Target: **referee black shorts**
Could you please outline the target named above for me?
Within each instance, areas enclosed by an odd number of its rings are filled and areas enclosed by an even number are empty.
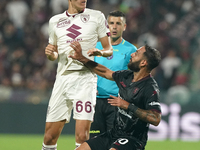
[[[113,123],[115,116],[116,111],[114,110],[117,108],[109,104],[107,98],[97,98],[95,109],[94,120],[91,125],[90,132],[90,138],[94,138],[93,137],[101,134],[105,132],[113,127]]]

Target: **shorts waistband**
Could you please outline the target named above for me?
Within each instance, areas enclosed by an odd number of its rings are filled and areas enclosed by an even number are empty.
[[[67,70],[60,76],[71,75],[77,75],[90,74],[95,74],[89,70]]]

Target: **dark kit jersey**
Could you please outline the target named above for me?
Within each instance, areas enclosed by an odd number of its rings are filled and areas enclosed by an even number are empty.
[[[141,109],[148,110],[154,110],[160,113],[161,113],[161,111],[159,99],[159,89],[157,84],[155,80],[150,75],[136,82],[132,82],[133,76],[133,72],[129,70],[125,70],[123,71],[118,71],[114,73],[113,74],[113,78],[117,84],[119,88],[119,95],[121,99],[125,100],[130,103],[134,103],[133,104]],[[147,123],[134,116],[132,112],[117,107],[117,113],[115,117],[114,126],[113,130],[112,131],[113,136],[123,137],[128,136],[138,140],[143,146],[146,145],[147,139],[147,135],[149,128],[149,123]]]

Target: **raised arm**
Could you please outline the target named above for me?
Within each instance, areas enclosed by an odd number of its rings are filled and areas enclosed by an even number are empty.
[[[96,56],[100,55],[98,56],[108,57],[112,55],[113,54],[113,50],[110,40],[111,39],[107,36],[106,36],[102,38],[101,37],[100,41],[102,45],[103,49],[101,50],[100,50],[96,48],[91,49],[87,52],[89,56]]]
[[[49,43],[45,49],[45,53],[48,59],[52,61],[56,60],[58,57],[58,55],[57,46],[55,46],[50,44]]]
[[[110,80],[113,80],[112,74],[115,72],[102,65],[90,60],[90,59],[87,58],[82,55],[82,49],[80,44],[78,43],[80,42],[74,42],[70,44],[70,45],[75,51],[74,55],[70,55],[69,57],[77,60],[81,62],[87,67],[95,73],[98,74],[98,75]]]
[[[104,54],[102,56],[104,57],[108,57],[112,55],[113,54],[113,50],[110,39],[108,36],[106,36],[102,38],[101,37],[100,41],[102,45],[103,49],[100,51]]]

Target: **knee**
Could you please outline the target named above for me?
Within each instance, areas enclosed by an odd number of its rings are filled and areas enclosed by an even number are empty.
[[[88,135],[85,133],[81,132],[81,133],[76,134],[76,140],[78,143],[82,143],[89,139],[89,135]]]
[[[57,139],[52,135],[48,133],[47,132],[44,136],[44,144],[47,145],[55,145],[57,143]]]

